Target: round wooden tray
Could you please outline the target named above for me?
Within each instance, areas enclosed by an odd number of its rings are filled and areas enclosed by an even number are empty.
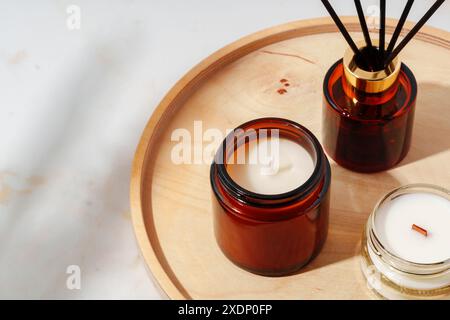
[[[210,203],[209,164],[175,165],[171,160],[171,151],[176,142],[171,142],[171,133],[178,128],[184,128],[192,132],[196,120],[202,121],[203,131],[216,127],[223,132],[251,119],[268,116],[289,118],[307,127],[321,140],[322,81],[329,67],[343,55],[346,44],[331,19],[323,18],[289,23],[268,29],[249,36],[227,46],[207,58],[185,75],[170,91],[157,108],[146,126],[135,156],[131,182],[131,204],[134,229],[145,260],[158,283],[171,299],[362,299],[372,297],[359,268],[359,247],[360,237],[367,218],[378,199],[391,189],[404,184],[418,182],[434,183],[448,188],[450,181],[450,33],[425,26],[402,53],[402,59],[415,73],[419,88],[412,148],[404,161],[397,167],[389,171],[375,174],[359,174],[343,169],[332,162],[331,210],[329,237],[321,253],[306,267],[296,274],[284,277],[263,277],[242,270],[227,260],[218,247],[214,238]],[[355,39],[362,39],[357,18],[350,17],[342,19]],[[388,20],[386,32],[391,33],[397,21]],[[288,79],[288,88],[281,83],[280,79]],[[413,24],[407,24],[404,31],[409,30]]]

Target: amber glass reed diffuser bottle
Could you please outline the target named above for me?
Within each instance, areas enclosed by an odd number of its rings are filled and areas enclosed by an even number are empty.
[[[388,45],[385,49],[386,13],[386,0],[380,0],[380,20],[379,39],[376,43],[372,42],[360,0],[354,0],[364,38],[364,43],[356,44],[328,0],[321,0],[336,25],[349,46],[343,58],[334,64],[326,74],[323,87],[324,95],[323,122],[323,144],[326,151],[339,165],[355,171],[372,172],[386,170],[398,164],[408,153],[411,142],[417,87],[415,77],[408,67],[399,60],[398,56],[401,51],[446,0],[437,0],[396,47],[396,44],[414,1],[408,0]]]
[[[388,169],[399,163],[406,155],[410,147],[417,90],[416,80],[410,69],[397,58],[383,69],[376,71],[368,71],[361,68],[352,50],[348,49],[343,58],[334,64],[326,74],[323,87],[324,95],[323,120],[323,144],[326,151],[338,164],[351,170],[363,172],[374,172]],[[365,47],[359,47],[362,52]]]

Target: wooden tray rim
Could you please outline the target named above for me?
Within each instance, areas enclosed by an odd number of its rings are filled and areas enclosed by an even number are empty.
[[[170,90],[159,104],[151,116],[144,130],[136,150],[132,166],[130,189],[130,204],[133,228],[142,255],[147,267],[160,287],[170,299],[191,299],[189,294],[173,273],[164,257],[160,258],[163,253],[159,245],[153,243],[146,229],[142,207],[142,184],[150,148],[157,146],[157,139],[159,126],[165,118],[174,112],[175,107],[188,98],[189,92],[199,85],[212,74],[225,66],[250,53],[268,45],[297,37],[324,33],[339,32],[331,18],[325,17],[294,21],[265,29],[244,37],[220,49],[203,60],[184,75]],[[415,38],[433,44],[450,49],[450,32],[430,26],[424,26]],[[349,32],[356,32],[360,31],[359,21],[357,17],[346,16],[341,18]],[[394,19],[386,19],[386,33],[392,34],[398,20]],[[408,21],[403,28],[402,35],[411,30],[415,23]]]

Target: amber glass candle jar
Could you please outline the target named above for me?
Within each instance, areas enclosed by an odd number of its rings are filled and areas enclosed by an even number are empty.
[[[218,150],[210,171],[210,179],[213,192],[212,196],[215,234],[218,245],[226,256],[237,265],[247,270],[258,274],[276,276],[292,273],[306,264],[319,252],[325,241],[327,235],[329,215],[329,194],[331,175],[330,165],[318,141],[310,131],[295,122],[277,118],[262,118],[245,123],[229,134]],[[286,192],[277,194],[266,194],[258,193],[245,189],[230,177],[230,160],[235,158],[236,151],[240,148],[248,148],[248,144],[260,142],[262,130],[277,131],[280,139],[286,139],[297,144],[307,152],[313,163],[312,172],[305,182]],[[252,130],[254,135],[246,134]]]
[[[408,67],[396,58],[385,69],[376,71],[367,71],[360,68],[355,60],[353,52],[349,49],[341,60],[337,61],[326,74],[323,87],[324,95],[324,102],[322,123],[323,143],[326,151],[338,164],[351,170],[362,172],[374,172],[388,169],[399,163],[406,155],[410,148],[417,88],[415,77]]]

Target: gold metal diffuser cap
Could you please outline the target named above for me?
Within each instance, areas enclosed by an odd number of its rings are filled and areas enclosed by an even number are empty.
[[[345,52],[343,60],[344,73],[347,80],[351,85],[359,90],[369,93],[376,93],[385,91],[395,83],[400,72],[401,62],[397,56],[385,69],[377,71],[367,71],[360,68],[356,63],[354,54],[350,47]],[[366,46],[365,42],[364,41],[356,43],[360,50]],[[377,41],[373,41],[373,45],[378,45]]]

